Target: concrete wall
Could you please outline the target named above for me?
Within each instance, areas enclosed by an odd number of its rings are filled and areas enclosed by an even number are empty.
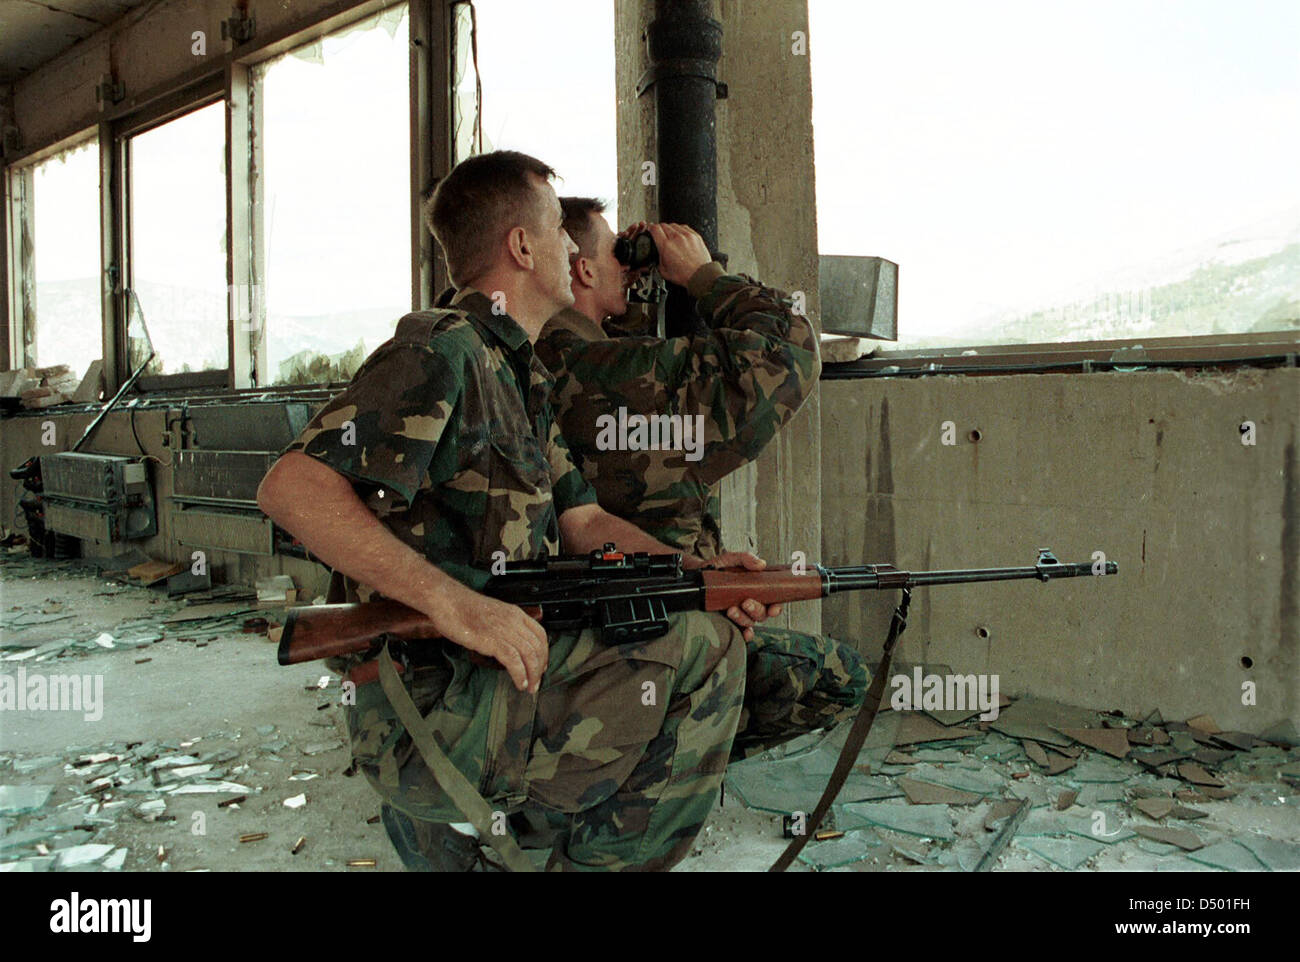
[[[721,0],[713,15],[723,24],[723,51],[718,78],[729,86],[729,97],[717,102],[719,247],[729,255],[728,267],[788,291],[804,290],[814,317],[818,306],[816,202],[812,163],[811,82],[808,56],[792,53],[792,32],[807,31],[807,0]],[[755,464],[732,475],[721,486],[724,536],[727,548],[757,551],[772,563],[787,564],[796,549],[815,561],[822,536],[819,506],[821,425],[815,393]],[[655,117],[652,91],[637,101],[635,84],[650,64],[643,32],[655,15],[653,0],[616,0],[616,49],[618,105],[619,208],[625,222],[656,217],[655,189],[642,184],[642,162],[655,159]],[[817,630],[820,622],[819,604],[791,606],[781,620],[803,630]]]
[[[163,445],[168,423],[180,420],[180,408],[151,408],[137,412],[133,433],[130,413],[121,410],[110,413],[83,450],[89,453],[139,456],[143,444],[154,488],[159,532],[154,537],[132,541],[121,547],[84,543],[85,554],[105,556],[129,548],[137,548],[155,559],[189,563],[194,547],[180,544],[173,534],[173,475],[170,467],[177,433],[173,427],[170,445]],[[34,454],[44,455],[70,450],[90,423],[93,414],[57,414],[46,411],[0,420],[0,498],[5,528],[13,528],[21,486],[10,478],[8,472]],[[291,574],[302,596],[309,598],[324,593],[328,583],[328,570],[314,562],[280,555],[262,556],[205,549],[214,582],[252,584],[259,578],[275,574]],[[55,445],[44,445],[46,423],[53,422]],[[26,531],[22,513],[18,512],[17,530]],[[257,409],[250,405],[250,418]]]
[[[1119,576],[1071,581],[945,586],[917,590],[900,651],[909,660],[952,665],[957,671],[998,673],[1004,690],[1127,712],[1159,710],[1177,720],[1207,711],[1223,726],[1257,732],[1286,717],[1300,722],[1300,463],[1297,453],[1300,370],[1283,368],[1210,376],[1167,372],[878,379],[822,383],[822,430],[836,441],[823,447],[823,554],[829,564],[892,562],[902,569],[1029,565],[1039,546],[1051,546],[1062,561],[1090,561],[1095,550],[1119,564]],[[824,605],[826,630],[875,656],[897,594],[830,598]],[[1244,446],[1238,425],[1253,420],[1257,444]],[[1257,706],[1242,705],[1242,682],[1257,685]],[[956,445],[941,444],[941,423],[955,422]]]

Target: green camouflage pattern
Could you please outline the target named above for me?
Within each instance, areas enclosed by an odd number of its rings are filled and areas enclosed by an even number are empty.
[[[559,551],[558,515],[575,506],[596,501],[596,495],[575,467],[550,403],[552,379],[533,351],[525,332],[507,315],[492,314],[490,299],[468,287],[456,296],[452,309],[415,312],[400,320],[395,335],[368,358],[346,389],[320,410],[287,450],[301,450],[352,480],[361,500],[399,539],[469,586],[481,589],[489,574],[494,552],[503,551],[507,561],[524,560]],[[373,600],[377,593],[344,578],[346,600]]]
[[[741,630],[722,616],[690,612],[673,618],[673,630],[659,639],[613,648],[599,645],[592,630],[552,634],[548,666],[537,695],[519,692],[499,666],[472,662],[466,649],[437,638],[424,643],[402,680],[451,761],[503,814],[528,807],[571,823],[554,851],[552,869],[666,869],[685,855],[714,802],[741,714],[746,668]],[[375,351],[343,392],[320,410],[288,450],[300,450],[349,478],[363,501],[401,540],[471,587],[483,587],[496,550],[517,561],[561,551],[557,515],[597,497],[574,465],[550,405],[551,380],[518,325],[506,315],[493,315],[489,299],[468,288],[455,297],[451,309],[407,314],[394,337]],[[355,763],[389,807],[422,822],[463,821],[423,762],[378,684],[360,685],[345,715]],[[334,573],[346,600],[370,600],[379,594]],[[413,845],[441,837],[415,828]]]
[[[713,329],[710,335],[669,339],[618,337],[571,308],[549,321],[538,340],[537,353],[556,375],[556,413],[582,472],[595,488],[602,507],[686,552],[708,560],[722,550],[716,482],[755,456],[799,407],[815,383],[820,370],[815,335],[806,318],[792,314],[787,296],[741,275],[724,275],[719,264],[699,270],[688,288]],[[816,635],[760,625],[748,647],[745,710],[732,754],[735,760],[820,728],[830,728],[862,703],[871,677],[856,649]],[[637,414],[704,412],[707,443],[702,461],[691,463],[677,451],[604,451],[595,446],[595,417],[621,408]]]
[[[745,644],[739,628],[722,616],[692,612],[672,617],[672,631],[658,639],[612,647],[599,644],[593,630],[562,632],[551,636],[550,659],[537,695],[516,691],[504,671],[474,665],[457,655],[457,647],[440,639],[428,642],[430,663],[410,669],[409,691],[453,763],[503,814],[528,807],[568,826],[556,842],[548,868],[552,870],[665,870],[685,856],[716,800],[742,710],[745,681]],[[385,802],[415,820],[442,822],[463,820],[421,759],[377,684],[358,687],[355,707],[346,713],[354,760]],[[495,706],[490,714],[480,710],[486,700]]]
[[[734,762],[818,729],[832,729],[861,705],[872,679],[862,656],[852,647],[822,636],[772,626],[758,625],[753,628],[754,638],[747,646],[747,682],[740,726],[730,756]]]
[[[599,325],[570,308],[548,321],[537,342],[537,354],[556,377],[553,399],[563,434],[581,471],[595,489],[601,506],[680,550],[707,559],[722,551],[715,487],[721,478],[754,459],[797,410],[816,385],[820,369],[817,335],[807,318],[793,313],[789,296],[743,275],[726,275],[717,263],[700,268],[688,287],[710,329],[709,333],[679,338],[609,337]],[[616,415],[621,407],[631,415],[705,415],[703,459],[691,462],[681,450],[603,451],[596,446],[599,416]]]

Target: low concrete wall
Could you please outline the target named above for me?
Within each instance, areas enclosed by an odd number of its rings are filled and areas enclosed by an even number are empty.
[[[157,559],[188,563],[194,547],[180,544],[173,534],[172,518],[176,509],[171,499],[173,492],[172,449],[162,444],[168,421],[178,420],[180,408],[149,408],[136,413],[134,435],[129,412],[111,412],[83,450],[89,453],[140,456],[142,444],[145,454],[155,459],[148,461],[157,510],[158,532],[154,537],[129,542],[122,546],[88,544],[84,553],[106,555],[132,546]],[[0,479],[0,499],[6,529],[15,527],[14,516],[17,511],[17,530],[25,532],[25,523],[16,506],[22,492],[20,484],[10,479],[8,472],[34,454],[49,454],[70,450],[94,415],[42,412],[37,415],[22,415],[0,421],[0,448],[3,452]],[[325,592],[328,582],[328,570],[313,562],[288,556],[260,556],[204,549],[215,582],[253,585],[257,579],[277,574],[291,575],[299,589],[299,596],[308,599]],[[53,422],[55,445],[43,445],[46,422]],[[250,417],[256,415],[250,406]]]
[[[917,590],[901,650],[907,659],[952,665],[956,671],[999,673],[1002,689],[1131,713],[1160,709],[1168,719],[1210,713],[1221,726],[1258,732],[1285,717],[1300,722],[1300,466],[1297,454],[1300,371],[1284,368],[1211,376],[1167,372],[876,379],[822,383],[823,464],[823,557],[830,564],[881,562],[922,569],[1032,564],[1038,546],[1051,546],[1062,561],[1089,561],[1096,550],[1120,565],[1117,578],[948,586]],[[895,597],[874,594],[833,598],[823,605],[825,630],[876,656]],[[1239,425],[1254,421],[1256,444],[1243,445]],[[1243,682],[1255,683],[1257,705],[1243,705]],[[953,421],[957,444],[942,444],[942,425]]]

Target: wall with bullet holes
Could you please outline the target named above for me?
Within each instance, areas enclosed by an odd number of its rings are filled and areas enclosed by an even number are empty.
[[[823,458],[823,558],[833,564],[888,561],[905,570],[1032,565],[1039,547],[1051,547],[1062,562],[1094,561],[1097,551],[1120,566],[1116,576],[918,588],[900,650],[907,661],[949,665],[959,672],[998,673],[1004,694],[1031,693],[1089,707],[1145,713],[1158,708],[1172,721],[1208,712],[1224,728],[1258,732],[1287,717],[1300,723],[1300,371],[1292,367],[1190,375],[1178,371],[877,379],[821,383]],[[867,653],[878,652],[896,596],[875,593],[831,598],[823,605],[826,631]]]

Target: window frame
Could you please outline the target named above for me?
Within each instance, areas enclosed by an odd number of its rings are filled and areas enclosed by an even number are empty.
[[[450,41],[452,0],[339,0],[296,21],[260,34],[236,50],[213,56],[199,69],[106,107],[78,132],[52,143],[7,153],[0,182],[0,241],[5,248],[0,260],[0,326],[0,369],[26,364],[23,286],[30,279],[22,267],[20,233],[30,214],[17,209],[12,178],[62,150],[98,137],[100,170],[101,324],[106,386],[112,394],[127,379],[126,294],[130,277],[129,138],[215,102],[226,102],[227,322],[228,361],[225,369],[140,377],[133,393],[210,391],[279,393],[282,388],[265,383],[265,348],[249,320],[259,301],[251,294],[264,273],[261,213],[253,180],[260,168],[257,106],[249,101],[251,67],[405,3],[409,16],[410,216],[410,289],[412,310],[430,308],[448,280],[444,262],[422,220],[423,199],[450,168]],[[286,388],[299,393],[312,386],[299,385]],[[232,306],[231,290],[242,303]]]
[[[23,157],[6,167],[0,181],[0,237],[4,244],[4,256],[0,258],[0,288],[3,292],[5,336],[0,344],[0,371],[35,366],[36,360],[30,355],[30,347],[35,337],[36,317],[31,313],[29,293],[35,289],[34,264],[30,257],[30,250],[22,237],[34,235],[34,171],[37,166],[65,152],[96,142],[98,130],[91,126]],[[102,278],[102,270],[96,273]],[[103,327],[101,314],[101,338]],[[22,187],[14,186],[21,181]]]
[[[133,267],[130,256],[132,235],[131,211],[131,139],[215,103],[228,103],[225,83],[221,77],[215,77],[192,85],[160,99],[146,108],[110,123],[115,205],[113,211],[114,233],[114,257],[109,268],[112,290],[116,375],[119,385],[130,376],[127,342],[127,328],[130,315],[126,292],[134,286]],[[142,393],[180,389],[232,386],[229,353],[226,368],[158,375],[143,375],[136,381],[136,390]],[[227,297],[227,343],[230,343],[229,297]],[[227,222],[227,263],[230,258],[231,238]],[[227,173],[226,195],[229,214],[229,177]]]

